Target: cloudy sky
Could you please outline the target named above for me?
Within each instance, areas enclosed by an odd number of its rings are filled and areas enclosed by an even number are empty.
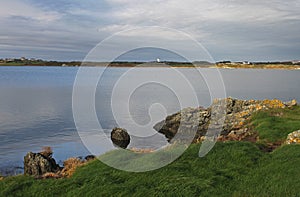
[[[174,29],[188,34],[202,44],[216,61],[223,60],[238,61],[242,60],[259,61],[292,60],[300,59],[300,0],[270,0],[266,1],[256,0],[209,0],[153,0],[149,1],[133,0],[42,0],[1,0],[0,5],[0,58],[7,57],[31,57],[52,60],[81,60],[101,41],[117,32],[147,26],[160,26]],[[158,42],[163,43],[172,40],[176,43],[177,37],[163,35],[154,37]],[[131,39],[125,39],[122,43],[123,45],[130,44]],[[182,49],[190,49],[189,45],[182,45]],[[108,51],[118,46],[116,42]],[[156,53],[161,52],[148,50],[147,52]],[[136,57],[137,61],[141,57]],[[153,55],[159,57],[159,54]]]

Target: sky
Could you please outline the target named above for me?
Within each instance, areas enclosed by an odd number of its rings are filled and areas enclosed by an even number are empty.
[[[275,61],[300,60],[300,0],[270,0],[266,1],[256,0],[197,0],[153,0],[149,1],[133,0],[42,0],[0,0],[0,58],[17,57],[39,58],[49,60],[84,60],[88,53],[103,40],[113,37],[121,31],[126,31],[131,29],[155,26],[167,28],[186,33],[193,39],[200,43],[215,61],[227,60],[236,61]],[[134,34],[127,34],[114,40],[122,39],[120,43],[112,41],[105,52],[110,53],[122,45],[130,45],[134,39],[150,39],[148,35],[141,35],[137,38]],[[131,54],[129,60],[149,60],[156,57],[163,58],[162,50],[141,50],[134,55]],[[165,43],[178,42],[178,38],[172,34],[165,34],[157,31],[152,38],[157,43]],[[194,54],[192,60],[202,60],[201,56],[197,57],[197,52],[192,50],[189,44],[180,43],[180,47],[188,53]]]

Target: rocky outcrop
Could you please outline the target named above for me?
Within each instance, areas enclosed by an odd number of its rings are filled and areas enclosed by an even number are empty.
[[[241,100],[230,98],[225,99],[216,99],[210,107],[206,109],[202,107],[194,108],[188,108],[169,116],[163,121],[157,123],[154,127],[158,132],[164,134],[169,141],[175,140],[174,136],[179,134],[178,139],[184,140],[185,136],[189,136],[191,132],[196,130],[196,134],[194,138],[193,142],[203,141],[208,130],[216,130],[220,131],[220,135],[218,139],[223,141],[230,140],[242,140],[246,139],[251,140],[256,140],[255,133],[251,133],[245,125],[251,115],[255,112],[263,109],[280,108],[292,107],[298,104],[295,100],[285,103],[277,99],[260,101],[254,100]]]
[[[111,133],[111,139],[114,145],[121,148],[126,149],[130,142],[130,137],[127,131],[127,130],[120,128],[114,128]]]
[[[28,152],[24,158],[24,173],[25,175],[38,176],[44,175],[44,174],[52,172],[54,173],[59,171],[60,169],[59,165],[56,162],[50,155],[47,157],[44,155],[40,153],[36,153]]]
[[[85,161],[91,161],[96,159],[96,156],[94,155],[88,155],[85,157]]]
[[[286,144],[300,144],[300,130],[296,131],[295,131],[289,134],[286,141]]]

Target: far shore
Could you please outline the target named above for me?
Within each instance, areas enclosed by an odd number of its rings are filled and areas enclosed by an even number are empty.
[[[66,62],[56,61],[34,60],[23,59],[3,60],[0,59],[0,66],[15,66],[26,67],[30,66],[47,67],[115,67],[120,68],[143,67],[147,68],[151,67],[164,68],[209,68],[232,69],[271,69],[294,70],[300,70],[300,61],[273,62],[233,62],[227,61],[212,63],[206,61],[186,62],[174,62],[170,61],[160,62],[121,62],[123,61],[117,62],[88,62],[74,61]]]

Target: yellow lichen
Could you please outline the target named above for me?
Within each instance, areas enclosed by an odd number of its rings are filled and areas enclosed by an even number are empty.
[[[285,106],[283,102],[277,99],[273,99],[275,100],[265,100],[263,101],[263,105],[264,105],[270,108],[284,108]]]

